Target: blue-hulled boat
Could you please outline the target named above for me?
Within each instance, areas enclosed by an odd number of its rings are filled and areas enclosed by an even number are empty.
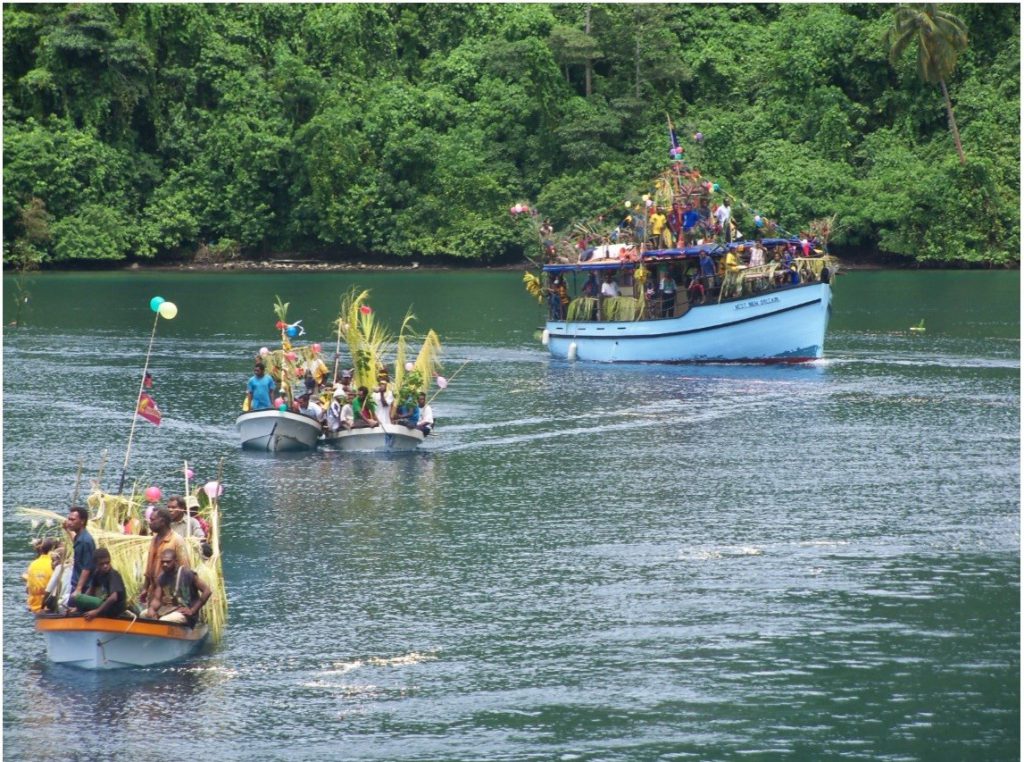
[[[837,262],[821,250],[812,250],[797,238],[774,238],[761,241],[768,254],[767,264],[750,267],[741,265],[744,250],[754,247],[754,241],[709,244],[673,249],[642,250],[627,246],[606,246],[584,252],[579,263],[544,265],[549,293],[556,293],[561,279],[571,300],[567,307],[553,300],[542,338],[554,356],[574,360],[605,362],[783,362],[794,363],[822,358],[832,299],[831,283]],[[600,279],[613,272],[620,296],[582,296],[582,285],[593,272]],[[644,285],[667,270],[677,285],[674,304],[663,306],[660,295],[653,297]],[[698,261],[703,251],[716,263],[716,275],[703,275]],[[772,253],[789,249],[809,255],[772,259]],[[717,262],[728,256],[731,261],[727,270]]]

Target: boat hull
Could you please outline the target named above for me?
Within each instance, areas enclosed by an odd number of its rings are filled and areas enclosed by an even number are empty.
[[[416,449],[425,439],[423,432],[400,425],[383,424],[380,426],[325,434],[321,441],[326,445],[345,451],[408,451]]]
[[[81,617],[51,617],[41,616],[36,618],[36,629],[45,634],[49,659],[54,662],[85,669],[100,670],[153,666],[182,659],[199,651],[207,639],[208,627],[202,624],[192,627],[156,621],[97,617],[90,622]]]
[[[290,412],[284,412],[276,410],[260,410],[241,414],[236,421],[236,427],[240,433],[242,449],[276,452],[301,451],[310,451],[315,449],[321,432],[321,425],[309,417]]]
[[[546,324],[549,351],[556,357],[601,362],[802,362],[822,358],[831,305],[831,290],[829,284],[813,283],[722,303],[697,306],[676,318],[627,322],[578,322],[550,321]]]

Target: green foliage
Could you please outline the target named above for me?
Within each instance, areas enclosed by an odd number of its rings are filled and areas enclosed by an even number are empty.
[[[733,210],[741,230],[752,233],[754,211],[796,233],[813,218],[838,214],[836,245],[934,263],[1009,265],[1019,260],[1020,209],[1019,5],[1003,4],[946,6],[689,4],[8,4],[4,6],[4,256],[5,264],[249,256],[311,248],[339,255],[458,258],[478,262],[508,261],[537,250],[536,231],[508,215],[509,205],[527,201],[563,231],[587,216],[604,213],[602,236],[616,223],[623,200],[650,191],[651,178],[666,167],[665,114],[672,116],[691,162],[738,201]],[[949,133],[955,118],[966,157],[957,163]]]

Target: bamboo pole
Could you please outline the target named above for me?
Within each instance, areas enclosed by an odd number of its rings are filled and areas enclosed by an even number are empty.
[[[146,374],[148,370],[148,367],[158,322],[160,318],[160,312],[156,311],[154,322],[144,364],[142,378],[133,408],[132,413],[132,422],[126,452],[119,483],[117,495],[121,495],[122,493],[135,430],[137,422],[139,402],[144,391]]]

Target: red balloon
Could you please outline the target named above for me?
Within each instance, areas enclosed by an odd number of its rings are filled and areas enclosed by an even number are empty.
[[[286,325],[287,324],[282,321],[278,321],[276,324],[276,328],[279,330],[283,330],[286,326]]]
[[[362,305],[360,308],[360,312],[365,315],[367,315],[371,314],[372,310],[368,305]]]

